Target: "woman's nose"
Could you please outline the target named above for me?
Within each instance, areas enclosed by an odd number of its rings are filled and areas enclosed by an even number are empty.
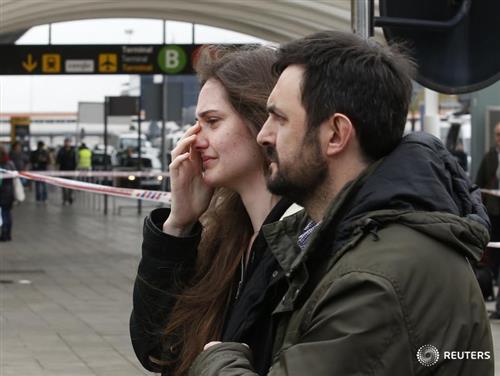
[[[194,146],[195,150],[199,151],[205,149],[209,146],[209,143],[205,133],[202,126],[201,131],[197,133],[195,143],[194,141]]]

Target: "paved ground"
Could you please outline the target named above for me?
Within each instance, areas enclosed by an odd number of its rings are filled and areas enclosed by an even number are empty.
[[[105,217],[97,210],[97,202],[80,196],[77,204],[71,207],[60,205],[58,191],[47,205],[26,202],[15,210],[14,242],[0,244],[0,300],[0,376],[7,376],[91,376],[130,376],[150,374],[141,369],[132,351],[128,333],[128,320],[131,307],[131,292],[140,253],[142,220],[131,201],[120,200],[115,206],[115,214],[120,206],[121,215],[111,214]],[[492,324],[495,342],[500,345],[500,322]],[[496,357],[500,362],[500,352],[496,351]],[[150,210],[145,207],[144,214]]]
[[[131,292],[140,252],[142,217],[137,215],[134,207],[126,208],[121,216],[111,215],[107,217],[92,209],[90,203],[61,207],[58,194],[46,205],[27,202],[16,208],[14,214],[15,224],[12,243],[0,243],[0,278],[4,283],[0,284],[0,376],[58,375],[79,376],[95,375],[110,376],[126,376],[151,374],[141,370],[131,347],[128,332],[128,320],[131,308]]]

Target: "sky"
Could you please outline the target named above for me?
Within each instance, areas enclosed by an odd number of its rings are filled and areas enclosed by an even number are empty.
[[[78,102],[102,102],[105,96],[119,95],[128,85],[130,80],[129,75],[67,75],[63,76],[0,76],[0,113],[39,112],[77,112]],[[143,19],[97,19],[55,23],[51,25],[51,44],[158,44],[163,42],[163,28],[161,20]],[[261,39],[231,31],[203,25],[194,25],[194,43],[266,43]],[[180,44],[193,42],[192,24],[183,22],[167,21],[165,28],[165,42]],[[15,44],[49,44],[49,25],[40,25],[29,29]]]

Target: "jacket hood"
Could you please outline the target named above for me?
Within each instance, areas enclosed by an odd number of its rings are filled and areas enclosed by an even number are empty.
[[[489,240],[490,225],[487,213],[482,203],[480,189],[473,185],[454,157],[446,149],[439,139],[426,133],[420,132],[407,135],[394,151],[380,162],[369,172],[352,184],[351,199],[346,200],[348,207],[343,210],[345,214],[338,228],[338,241],[348,237],[353,225],[359,226],[359,220],[368,216],[380,224],[395,221],[406,225],[437,239],[442,242],[452,244],[453,248],[470,258],[478,260]]]

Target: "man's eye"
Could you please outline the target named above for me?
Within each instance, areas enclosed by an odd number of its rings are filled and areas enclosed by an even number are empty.
[[[283,124],[285,122],[285,118],[275,113],[271,113],[270,115],[273,119],[281,124]]]

